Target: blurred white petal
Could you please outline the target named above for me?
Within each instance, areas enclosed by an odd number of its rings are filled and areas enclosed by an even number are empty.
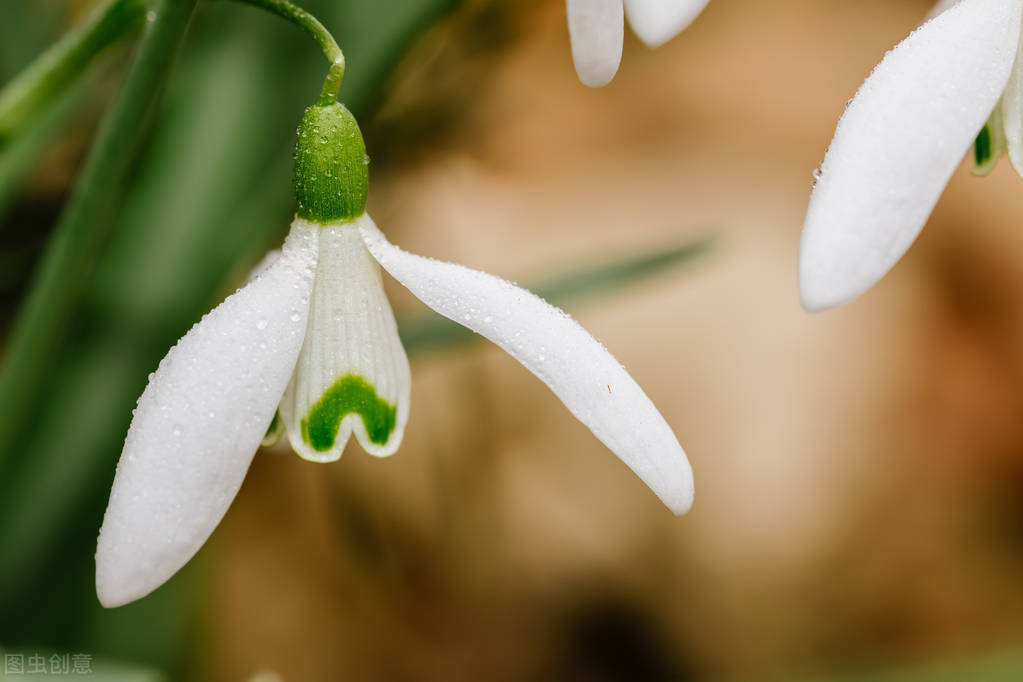
[[[576,71],[581,82],[590,87],[602,87],[612,80],[621,62],[624,36],[624,13],[622,0],[567,0],[567,13],[572,53]]]
[[[143,597],[171,577],[195,554],[222,518],[238,490],[254,454],[266,432],[292,372],[302,343],[316,260],[316,226],[296,220],[280,258],[257,279],[233,294],[192,328],[163,359],[138,402],[116,473],[97,548],[97,593],[104,607],[118,606]]]
[[[963,0],[927,23],[889,52],[863,85],[843,115],[821,169],[821,175],[812,194],[802,236],[800,260],[800,286],[804,306],[813,312],[846,302],[868,289],[894,265],[920,232],[949,179],[1002,95],[1012,67],[1020,34],[1021,0]]]
[[[497,277],[464,267],[411,254],[389,243],[368,217],[362,229],[368,248],[385,269],[433,310],[488,338],[529,369],[559,397],[566,407],[621,459],[656,493],[675,514],[682,514],[691,507],[693,492],[692,472],[686,456],[669,426],[642,390],[611,354],[571,317],[531,293]]]
[[[709,0],[625,0],[625,11],[631,28],[647,46],[654,48],[666,43],[687,27],[707,5]]]
[[[410,366],[398,335],[394,316],[383,289],[380,268],[365,246],[358,225],[365,217],[345,225],[327,225],[320,230],[319,261],[311,303],[306,337],[292,380],[282,400],[280,412],[294,450],[305,459],[324,462],[338,460],[353,431],[363,449],[374,456],[392,455],[401,443],[408,416],[410,389]]]

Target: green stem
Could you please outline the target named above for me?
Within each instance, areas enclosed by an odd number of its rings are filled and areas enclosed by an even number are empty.
[[[117,194],[128,178],[137,151],[147,133],[146,121],[155,110],[192,12],[197,0],[154,0],[134,61],[117,100],[104,118],[92,149],[34,275],[29,292],[10,335],[0,374],[0,442],[3,448],[9,448],[31,402],[29,398],[45,373],[54,371],[51,361],[78,295],[114,222]],[[0,449],[0,458],[11,455],[10,450]]]
[[[15,135],[79,76],[92,58],[139,23],[149,4],[143,0],[102,0],[86,18],[41,55],[0,91],[0,144]]]
[[[277,15],[299,26],[318,42],[325,56],[331,64],[328,74],[324,82],[317,105],[326,106],[335,103],[345,71],[345,59],[338,44],[330,32],[310,13],[286,0],[234,0],[238,2],[258,7]]]

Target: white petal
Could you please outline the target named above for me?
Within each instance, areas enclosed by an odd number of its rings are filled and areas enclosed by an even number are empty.
[[[245,283],[251,282],[268,270],[281,256],[281,249],[273,249],[265,254],[263,258],[251,269]]]
[[[1001,105],[1006,147],[1011,161],[1018,174],[1023,175],[1023,65],[1018,54],[1023,51],[1023,35],[1017,48],[1017,55],[1003,96]]]
[[[103,606],[114,607],[141,598],[166,581],[194,555],[222,518],[238,490],[254,454],[269,425],[292,372],[302,343],[316,259],[315,226],[296,220],[281,257],[264,274],[228,298],[193,327],[167,354],[139,399],[120,460],[99,539],[97,553],[97,593]]]
[[[622,0],[567,0],[568,25],[574,63],[580,82],[590,87],[602,87],[611,81],[617,71],[621,60],[624,36],[624,13]]]
[[[632,30],[647,46],[654,48],[666,43],[687,27],[707,5],[709,0],[625,0],[625,12]]]
[[[371,455],[384,456],[394,453],[401,443],[408,416],[410,389],[410,369],[389,302],[384,293],[380,269],[362,241],[358,225],[365,217],[349,224],[324,226],[320,233],[320,258],[313,292],[306,337],[293,378],[281,402],[281,414],[294,450],[305,459],[322,462],[338,460],[353,430],[361,446]]]
[[[602,345],[568,315],[529,292],[499,278],[472,269],[411,254],[389,243],[368,218],[363,224],[363,235],[369,248],[383,267],[430,308],[491,340],[530,370],[560,398],[566,407],[641,478],[675,514],[682,514],[691,506],[693,494],[692,474],[687,458],[669,426],[635,381]]]
[[[812,194],[802,236],[800,260],[800,286],[804,306],[812,311],[844,303],[868,289],[892,267],[916,238],[952,174],[1001,96],[1014,60],[1020,30],[1021,0],[963,0],[928,22],[890,52],[863,85],[844,113],[822,166],[820,178]]]

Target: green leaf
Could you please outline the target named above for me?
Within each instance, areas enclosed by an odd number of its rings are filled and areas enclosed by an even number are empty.
[[[164,0],[155,6],[155,20],[150,22],[122,92],[105,118],[94,145],[32,281],[28,298],[22,305],[6,349],[0,374],[0,442],[10,443],[24,419],[31,398],[52,360],[59,334],[67,323],[79,292],[89,273],[116,214],[114,201],[130,170],[134,154],[143,140],[147,120],[154,109],[196,0]],[[10,450],[0,451],[0,472],[9,456]]]
[[[79,78],[92,58],[142,20],[146,6],[139,0],[102,0],[86,18],[41,55],[0,90],[0,152],[19,131],[60,97],[67,88]]]
[[[151,372],[170,346],[241,278],[247,266],[284,235],[293,210],[291,178],[294,131],[304,108],[317,97],[324,73],[323,56],[290,26],[273,17],[229,4],[204,6],[169,85],[164,110],[152,130],[144,159],[132,167],[130,191],[122,200],[97,192],[116,212],[111,238],[91,275],[76,287],[75,305],[62,342],[48,354],[46,372],[19,405],[23,427],[4,451],[18,454],[0,481],[5,513],[0,516],[0,544],[5,550],[0,567],[0,642],[65,645],[89,643],[95,653],[122,659],[149,661],[172,672],[188,658],[180,649],[188,642],[191,599],[187,595],[194,564],[141,602],[110,611],[99,608],[92,583],[95,540],[133,405]],[[323,0],[307,4],[330,28],[339,27],[349,64],[341,99],[361,116],[371,110],[389,73],[414,37],[453,5],[449,0],[397,0],[386,3],[339,3]]]

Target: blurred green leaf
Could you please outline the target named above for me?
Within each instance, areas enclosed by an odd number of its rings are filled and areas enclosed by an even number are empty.
[[[23,180],[36,164],[38,157],[79,95],[83,83],[76,83],[54,100],[51,106],[41,112],[21,130],[19,135],[7,143],[0,153],[0,215],[4,215],[13,197],[19,189]]]
[[[17,455],[0,485],[0,543],[6,549],[0,568],[0,642],[86,649],[123,660],[145,661],[174,673],[185,664],[194,600],[188,598],[192,565],[140,603],[110,611],[99,608],[92,583],[94,543],[133,404],[160,358],[270,244],[278,241],[290,223],[293,132],[305,106],[316,98],[324,73],[323,55],[294,28],[273,17],[238,6],[214,4],[202,7],[169,86],[164,110],[154,129],[143,162],[133,169],[131,185],[114,225],[111,240],[80,296],[64,341],[48,360],[48,371],[33,393],[24,396],[22,429],[6,451]],[[380,98],[385,78],[417,34],[455,5],[449,0],[409,0],[339,3],[322,0],[305,5],[342,39],[349,66],[341,96],[351,109],[364,116]]]
[[[141,21],[145,7],[140,0],[101,0],[84,19],[70,30],[0,90],[0,151],[26,125],[53,103],[73,83],[77,81],[93,57]]]
[[[686,265],[706,253],[713,242],[709,236],[669,247],[659,247],[627,257],[589,265],[561,274],[526,287],[552,304],[565,308],[592,299],[611,294]],[[464,327],[438,315],[422,315],[412,320],[399,320],[399,329],[403,343],[410,354],[456,347],[471,342],[480,337]]]
[[[147,120],[155,109],[196,0],[163,1],[155,6],[155,19],[148,24],[122,91],[106,116],[88,158],[33,277],[28,296],[21,306],[0,367],[0,442],[9,443],[26,415],[30,397],[35,391],[50,362],[60,334],[71,314],[78,292],[110,230],[109,225],[117,212],[113,205],[130,170],[131,162],[143,139]],[[0,471],[10,457],[9,451],[0,451]]]

